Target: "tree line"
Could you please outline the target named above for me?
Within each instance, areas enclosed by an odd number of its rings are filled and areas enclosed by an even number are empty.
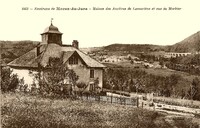
[[[170,59],[166,61],[165,59],[165,62],[166,66],[171,69],[175,70],[182,71],[192,74],[196,75],[200,75],[200,55],[198,54],[194,55],[193,55],[182,57],[170,58]]]
[[[127,91],[128,92],[146,93],[153,92],[156,94],[160,96],[173,97],[178,97],[190,99],[200,100],[200,81],[198,78],[194,78],[193,82],[188,85],[187,84],[187,88],[184,88],[184,86],[181,86],[181,81],[185,81],[183,77],[177,74],[172,74],[168,76],[161,76],[150,74],[143,70],[137,69],[114,68],[110,68],[105,71],[104,80],[104,88],[115,90]]]

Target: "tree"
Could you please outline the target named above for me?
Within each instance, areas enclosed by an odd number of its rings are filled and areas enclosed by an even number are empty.
[[[188,91],[188,95],[191,100],[200,100],[200,96],[199,92],[200,88],[199,90],[200,86],[200,81],[196,76],[193,80],[191,86],[190,84],[190,89]]]
[[[56,94],[60,95],[64,93],[66,92],[62,90],[68,87],[65,87],[70,85],[74,87],[75,89],[76,81],[78,80],[78,76],[76,74],[73,70],[68,68],[66,64],[59,58],[49,58],[49,63],[47,67],[45,68],[41,67],[41,68],[38,73],[34,75],[35,77],[39,82],[39,90],[43,95],[48,94]],[[72,89],[68,90],[71,91],[72,91]]]
[[[180,79],[181,81],[181,76],[177,74],[173,74],[169,76],[169,85],[170,93],[174,95],[172,96],[176,96],[177,95],[176,92],[176,86],[178,83]]]
[[[134,64],[134,60],[130,60],[130,63],[133,64]]]
[[[1,91],[3,92],[16,91],[14,90],[18,87],[19,81],[19,79],[17,74],[12,74],[13,71],[9,68],[2,68],[1,71],[1,80],[0,78],[1,82]]]
[[[164,66],[164,62],[165,61],[161,60],[159,62],[159,66],[160,64],[162,69]]]

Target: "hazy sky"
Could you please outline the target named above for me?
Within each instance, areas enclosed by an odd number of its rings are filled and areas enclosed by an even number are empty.
[[[57,26],[63,34],[63,44],[70,44],[74,40],[78,40],[80,44],[80,47],[89,47],[104,46],[115,43],[155,44],[166,45],[176,43],[196,32],[200,31],[200,0],[5,0],[3,3],[1,0],[0,11],[0,40],[27,40],[40,41],[41,37],[40,35],[44,30],[44,29],[50,25],[51,18],[53,18],[53,25]],[[35,10],[35,8],[51,8],[53,7],[69,8],[73,7],[78,8],[78,7],[92,9],[90,10],[81,11],[67,10]],[[144,7],[152,9],[153,8],[162,8],[177,7],[182,9],[180,10],[133,10],[133,8],[144,8]],[[93,7],[106,8],[108,7],[112,9],[113,7],[118,8],[118,7],[125,8],[131,7],[131,10],[93,10]],[[28,7],[29,11],[22,10],[22,7]]]

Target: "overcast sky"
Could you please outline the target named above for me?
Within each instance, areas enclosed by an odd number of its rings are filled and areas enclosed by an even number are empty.
[[[104,46],[115,43],[146,44],[153,44],[168,45],[176,43],[196,32],[200,31],[200,0],[127,0],[83,0],[60,0],[8,0],[1,2],[0,9],[0,40],[26,40],[41,41],[41,34],[44,30],[44,29],[50,25],[51,18],[53,18],[53,25],[59,28],[59,29],[63,34],[62,40],[64,44],[70,44],[74,40],[78,40],[80,44],[80,47],[89,47]],[[66,11],[51,10],[47,11],[43,10],[35,10],[35,8],[46,8],[59,7],[66,8],[77,7],[92,9],[85,11]],[[134,10],[132,8],[144,8],[142,7],[152,8],[177,7],[182,9],[180,10]],[[130,7],[132,10],[97,10],[93,10],[93,7],[105,8],[110,7],[110,8],[117,7],[126,8]],[[29,7],[28,11],[22,10],[22,7]]]

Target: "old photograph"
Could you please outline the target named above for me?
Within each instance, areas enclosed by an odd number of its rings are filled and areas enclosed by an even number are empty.
[[[0,3],[0,26],[1,30],[0,39],[0,75],[1,87],[0,94],[1,114],[0,118],[1,120],[0,127],[5,128],[200,128],[200,24],[199,9],[200,2],[197,0],[190,1],[186,0],[126,0],[122,1],[118,0],[87,0],[83,1],[79,0],[44,0],[40,1],[22,0],[18,1],[14,0],[8,0]]]

